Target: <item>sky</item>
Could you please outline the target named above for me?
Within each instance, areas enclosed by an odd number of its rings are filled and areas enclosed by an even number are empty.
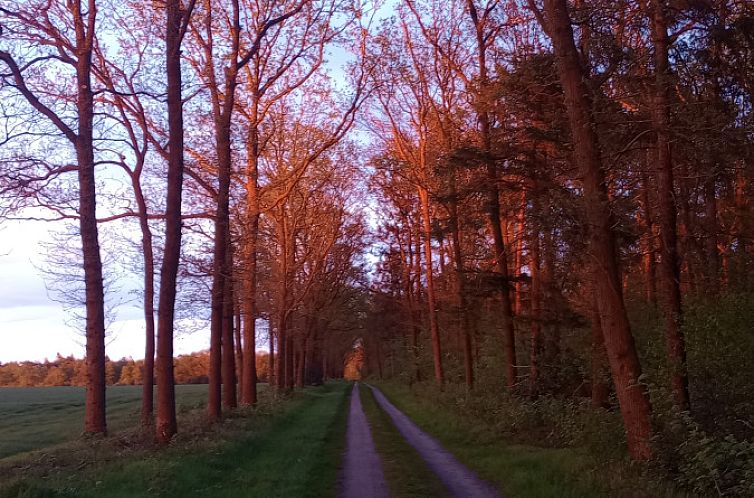
[[[57,353],[84,357],[84,338],[80,331],[76,330],[74,321],[61,303],[53,301],[48,294],[44,279],[38,268],[44,264],[44,242],[51,241],[51,230],[58,228],[57,223],[34,221],[11,221],[0,224],[0,362],[53,359]],[[108,326],[107,355],[114,359],[123,357],[144,358],[144,326],[141,309],[134,303],[121,306],[117,310],[115,319]],[[208,333],[204,328],[189,333],[178,333],[175,342],[176,355],[206,349],[209,343]]]
[[[61,223],[37,221],[3,221],[0,225],[0,362],[53,359],[57,353],[83,358],[85,352],[83,331],[76,328],[77,323],[64,305],[52,299],[39,268],[49,267],[45,261],[45,243],[51,242],[53,233],[63,227]],[[130,299],[131,303],[119,306],[113,319],[108,324],[108,340],[106,348],[108,356],[113,359],[128,357],[139,359],[144,357],[144,334],[143,311],[138,305],[138,299]],[[182,328],[180,323],[176,323],[175,355],[207,349],[209,342],[209,333],[206,326],[191,324]],[[342,48],[333,46],[327,66],[336,83],[344,84],[343,68],[351,58]],[[395,0],[387,0],[382,4],[378,18],[384,18],[394,11]],[[103,244],[103,258],[108,244]],[[132,286],[138,289],[138,282]],[[180,329],[191,330],[182,333]]]

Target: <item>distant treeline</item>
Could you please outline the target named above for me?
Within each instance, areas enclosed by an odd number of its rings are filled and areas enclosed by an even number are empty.
[[[24,361],[20,362],[0,363],[0,386],[5,387],[60,386],[86,386],[86,371],[85,360],[58,354],[54,360],[41,362]],[[175,381],[179,384],[200,384],[208,382],[209,360],[209,351],[203,351],[176,357],[174,361]],[[142,383],[144,364],[143,360],[134,360],[128,357],[113,361],[108,358],[106,362],[106,379],[108,385],[137,385]],[[267,353],[257,353],[256,360],[259,382],[267,382],[269,367],[269,358]]]

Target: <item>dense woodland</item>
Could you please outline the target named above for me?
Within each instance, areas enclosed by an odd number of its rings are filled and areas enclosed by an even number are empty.
[[[364,357],[364,374],[397,379],[435,391],[439,403],[465,399],[469,416],[496,418],[513,432],[546,428],[562,445],[617,423],[609,451],[655,463],[693,491],[754,495],[754,338],[749,324],[754,313],[754,223],[751,200],[754,176],[754,4],[740,0],[449,0],[398,0],[381,5],[341,0],[169,0],[147,3],[100,0],[0,0],[1,195],[3,216],[9,219],[50,219],[69,236],[47,270],[82,316],[86,340],[87,432],[106,433],[105,387],[109,379],[105,342],[110,286],[121,275],[140,281],[146,329],[144,365],[144,389],[142,420],[165,443],[177,432],[174,388],[181,362],[173,357],[173,331],[181,317],[207,322],[211,335],[206,368],[209,390],[207,417],[213,422],[238,405],[255,405],[260,371],[255,350],[268,350],[269,382],[281,392],[343,374],[345,358]],[[256,328],[266,321],[264,342]]]

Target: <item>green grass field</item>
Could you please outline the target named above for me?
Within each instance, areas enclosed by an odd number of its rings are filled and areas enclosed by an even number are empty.
[[[72,498],[179,497],[194,496],[270,498],[322,498],[334,496],[344,443],[346,410],[350,385],[341,381],[319,387],[302,389],[281,397],[267,390],[262,391],[259,404],[254,408],[245,408],[229,413],[220,424],[207,425],[201,409],[187,412],[179,426],[179,433],[169,447],[159,448],[153,446],[122,448],[118,435],[102,440],[79,440],[25,456],[14,457],[18,464],[7,467],[15,472],[8,481],[0,480],[0,498]],[[191,387],[180,394],[184,402],[201,401],[204,391]],[[77,399],[74,393],[51,391],[50,396],[65,407],[65,400]],[[79,467],[76,462],[86,458],[86,466]],[[129,397],[127,391],[111,393]],[[39,469],[38,462],[44,462],[45,469]],[[124,400],[123,405],[139,408]],[[125,408],[126,417],[131,408]],[[138,417],[132,422],[138,424]]]
[[[21,453],[48,447],[75,439],[83,433],[84,405],[84,387],[32,387],[30,388],[0,388],[0,459]],[[137,424],[140,420],[141,386],[112,386],[107,388],[107,405],[108,427],[111,432],[117,432]],[[180,412],[202,405],[206,399],[207,385],[178,385],[176,389],[177,402]]]

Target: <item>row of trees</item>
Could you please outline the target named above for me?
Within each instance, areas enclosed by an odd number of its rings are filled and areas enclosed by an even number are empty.
[[[705,386],[690,387],[684,333],[684,300],[701,295],[715,299],[722,293],[750,292],[751,242],[751,87],[754,47],[751,28],[754,11],[746,2],[616,2],[551,0],[522,2],[405,0],[396,16],[376,34],[372,53],[382,61],[369,123],[375,135],[372,184],[380,203],[382,256],[373,312],[370,358],[380,372],[397,361],[419,381],[423,375],[423,330],[428,330],[434,379],[439,386],[448,380],[447,366],[472,389],[492,356],[503,364],[504,382],[510,392],[530,396],[580,391],[579,384],[588,384],[595,407],[608,406],[612,388],[620,406],[631,456],[639,461],[652,457],[652,408],[629,311],[657,307],[663,315],[664,367],[651,381],[670,390],[676,410],[703,415],[714,401],[701,396]],[[563,336],[590,324],[592,331],[585,364],[567,356]],[[591,374],[570,382],[564,368],[571,362]]]
[[[334,0],[317,1],[171,0],[149,4],[101,0],[47,1],[0,1],[0,90],[4,104],[0,186],[6,216],[37,217],[76,223],[81,243],[81,277],[86,344],[86,432],[106,433],[105,278],[100,245],[103,233],[115,233],[140,243],[131,249],[139,258],[146,335],[143,374],[142,423],[154,425],[157,439],[167,443],[176,431],[174,382],[178,365],[172,351],[175,323],[182,315],[208,322],[210,330],[208,418],[218,421],[223,408],[256,404],[256,323],[261,319],[270,323],[270,379],[282,390],[303,382],[304,377],[339,373],[344,349],[338,334],[349,334],[335,310],[352,306],[360,299],[351,288],[360,277],[365,230],[357,202],[355,145],[344,139],[366,94],[364,83],[369,69],[363,57],[369,6]],[[335,49],[349,62],[327,65],[327,59]],[[337,89],[327,67],[344,80]],[[153,377],[157,387],[157,405],[153,409]]]
[[[374,6],[345,1],[170,0],[150,5],[125,3],[0,0],[2,96],[14,104],[5,108],[1,185],[6,213],[28,213],[28,207],[45,207],[58,218],[77,220],[82,243],[87,327],[87,432],[104,432],[104,298],[99,232],[131,230],[139,243],[146,328],[145,379],[157,378],[156,435],[165,442],[176,432],[172,341],[175,319],[187,312],[210,323],[208,418],[218,420],[223,409],[256,402],[256,321],[268,321],[271,381],[281,390],[343,373],[343,361],[363,332],[363,353],[379,372],[410,372],[410,380],[463,381],[470,390],[488,382],[517,396],[572,393],[587,383],[595,407],[608,407],[615,392],[633,459],[652,457],[652,417],[658,412],[647,387],[647,357],[629,317],[638,309],[662,314],[662,366],[650,371],[652,383],[668,388],[675,412],[710,413],[715,399],[704,397],[706,378],[690,384],[684,317],[692,298],[751,292],[751,122],[754,43],[751,5],[736,1],[403,0],[378,26]],[[379,253],[375,272],[364,275],[371,227]],[[152,386],[144,382],[144,424],[152,421]],[[348,59],[337,79],[328,73],[328,57]],[[366,130],[360,143],[346,137],[361,110],[359,124]]]
[[[86,386],[87,372],[85,361],[72,356],[64,357],[59,354],[54,360],[41,362],[11,362],[0,365],[0,386],[5,387],[73,386]],[[205,351],[186,355],[179,355],[174,360],[174,379],[177,384],[206,384],[208,380],[209,353]],[[145,360],[135,360],[128,358],[113,361],[106,357],[106,385],[142,385],[145,368]],[[257,354],[256,364],[259,382],[267,382],[269,378],[269,355],[262,352]]]

